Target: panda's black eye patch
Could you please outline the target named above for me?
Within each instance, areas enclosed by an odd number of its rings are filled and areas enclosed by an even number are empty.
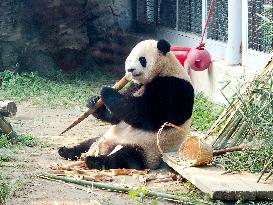
[[[143,56],[139,58],[140,64],[144,67],[146,67],[147,62],[145,56],[144,58]]]

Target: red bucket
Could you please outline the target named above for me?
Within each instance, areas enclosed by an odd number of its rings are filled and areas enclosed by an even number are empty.
[[[184,66],[184,63],[190,50],[192,49],[188,47],[179,46],[175,45],[173,45],[170,50],[171,50],[182,65]]]

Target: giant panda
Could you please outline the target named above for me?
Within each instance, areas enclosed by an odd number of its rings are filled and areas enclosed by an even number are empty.
[[[110,87],[102,87],[100,95],[105,105],[99,109],[93,114],[96,118],[113,124],[107,132],[101,137],[87,140],[73,147],[63,147],[59,148],[59,155],[65,158],[74,160],[80,157],[82,153],[85,153],[85,161],[89,169],[133,168],[138,169],[155,169],[159,167],[161,160],[161,156],[157,146],[157,133],[163,123],[169,122],[181,127],[181,130],[172,128],[164,129],[160,137],[160,145],[163,151],[176,151],[183,140],[188,133],[190,128],[190,123],[194,101],[194,90],[188,74],[170,50],[170,44],[165,40],[144,40],[137,44],[132,50],[125,62],[125,70],[126,74],[131,74],[133,83],[132,86],[127,87],[122,93]],[[95,96],[89,100],[88,107],[93,107],[99,97]]]

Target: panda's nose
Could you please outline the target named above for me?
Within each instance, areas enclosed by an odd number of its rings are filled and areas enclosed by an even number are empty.
[[[131,68],[127,70],[129,71],[128,72],[134,73],[132,72],[136,69],[135,68]]]

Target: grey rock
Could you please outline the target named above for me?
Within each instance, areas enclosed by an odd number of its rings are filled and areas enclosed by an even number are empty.
[[[132,31],[133,26],[133,5],[131,0],[29,0],[0,0],[0,70],[7,69],[17,71],[30,70],[47,75],[58,67],[64,70],[87,69],[96,63],[103,64],[111,63],[120,64],[128,54],[126,49],[131,46],[129,45],[126,32]]]

